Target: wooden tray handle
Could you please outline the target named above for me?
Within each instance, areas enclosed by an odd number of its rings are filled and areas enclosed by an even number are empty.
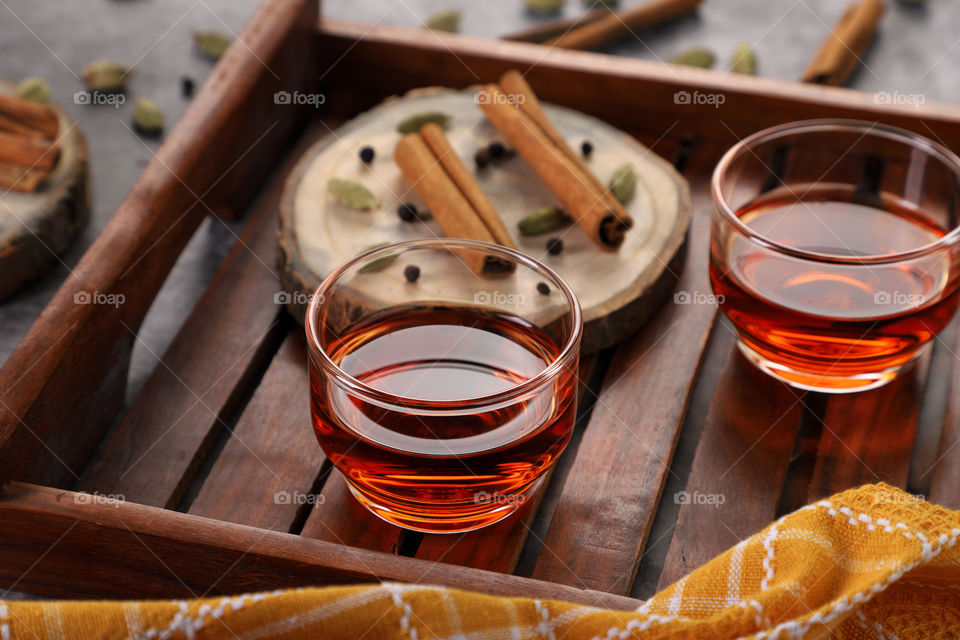
[[[310,108],[276,101],[275,92],[301,90],[316,83],[314,44],[318,13],[318,0],[265,0],[216,67],[211,76],[135,184],[130,193],[0,371],[0,485],[14,478],[56,486],[71,485],[123,405],[132,348],[142,320],[177,258],[207,213],[241,209],[252,197]]]

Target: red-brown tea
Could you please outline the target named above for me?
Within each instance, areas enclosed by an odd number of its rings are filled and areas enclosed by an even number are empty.
[[[345,390],[322,375],[314,363],[310,366],[312,411],[315,430],[326,455],[346,475],[356,496],[382,518],[408,528],[455,531],[474,528],[497,521],[514,510],[536,489],[544,471],[552,465],[569,440],[575,416],[576,359],[561,375],[534,394],[478,409],[470,400],[502,393],[534,377],[559,355],[559,347],[545,332],[518,317],[468,308],[411,308],[388,311],[356,326],[327,347],[326,352],[347,374],[382,392],[410,400],[404,410],[393,403],[374,402]]]
[[[776,373],[801,384],[857,386],[863,381],[830,378],[874,374],[895,368],[915,358],[922,346],[948,323],[957,306],[957,284],[950,281],[950,259],[942,253],[894,264],[845,264],[803,260],[768,250],[738,234],[724,241],[714,234],[710,268],[711,280],[720,305],[736,327],[744,344],[761,358],[783,366]],[[883,201],[875,197],[868,204],[850,188],[815,187],[804,193],[801,199],[779,192],[760,196],[735,214],[748,226],[773,241],[797,249],[837,257],[875,256],[912,250],[937,240],[945,234],[917,211],[895,201]]]

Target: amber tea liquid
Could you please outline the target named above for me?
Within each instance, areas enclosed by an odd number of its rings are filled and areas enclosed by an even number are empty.
[[[545,471],[553,464],[569,440],[575,416],[576,360],[558,377],[536,393],[478,409],[469,400],[505,392],[542,372],[559,354],[559,347],[545,332],[517,317],[469,308],[411,308],[388,311],[356,326],[327,347],[327,353],[346,373],[381,392],[411,400],[403,410],[393,403],[375,402],[337,386],[310,363],[313,424],[326,455],[346,475],[352,491],[362,503],[384,519],[407,528],[450,532],[472,529],[500,520],[523,504],[537,488]]]
[[[941,253],[894,264],[846,264],[804,260],[768,250],[738,234],[726,239],[713,235],[710,270],[712,284],[724,310],[738,331],[745,353],[761,367],[800,386],[853,390],[880,385],[921,352],[921,348],[950,321],[958,303],[956,282],[950,282],[950,260]],[[858,201],[853,188],[814,188],[798,198],[774,193],[761,196],[735,213],[743,223],[764,236],[789,247],[836,257],[873,256],[898,253],[921,247],[942,237],[945,233],[913,209],[877,198],[868,205]]]

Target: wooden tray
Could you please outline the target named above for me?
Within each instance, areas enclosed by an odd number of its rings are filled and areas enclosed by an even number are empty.
[[[912,373],[877,391],[829,398],[790,390],[744,364],[732,346],[732,333],[710,305],[668,304],[632,339],[582,363],[582,404],[576,434],[539,502],[498,526],[466,535],[435,536],[402,532],[361,511],[322,457],[309,425],[302,332],[273,300],[277,291],[275,211],[283,180],[299,152],[345,120],[389,95],[432,84],[460,87],[495,79],[508,68],[521,68],[544,99],[595,115],[635,136],[678,167],[692,183],[695,212],[679,291],[709,293],[706,269],[710,205],[707,180],[718,155],[738,138],[773,123],[813,117],[854,117],[899,125],[960,148],[960,109],[929,103],[915,109],[882,106],[860,93],[672,67],[587,53],[545,50],[531,45],[328,20],[318,24],[316,3],[305,0],[267,0],[241,37],[247,46],[231,48],[115,215],[0,372],[0,585],[56,597],[175,597],[382,579],[444,584],[496,594],[521,594],[627,608],[790,509],[823,495],[865,482],[883,480],[960,508],[960,403],[945,401],[960,396],[957,326],[951,326]],[[144,315],[181,250],[208,212],[226,216],[253,209],[241,236],[131,407],[122,406],[131,350]],[[277,91],[323,92],[326,102],[318,109],[273,100]],[[75,304],[81,292],[122,295],[122,305],[98,304]],[[685,100],[680,92],[722,94],[724,101]]]

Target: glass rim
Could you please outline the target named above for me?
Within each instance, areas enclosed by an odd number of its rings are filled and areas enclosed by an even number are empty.
[[[438,238],[413,240],[391,243],[364,251],[341,264],[323,280],[310,299],[304,321],[309,353],[319,353],[321,367],[330,374],[339,385],[348,391],[385,404],[434,411],[471,409],[512,400],[536,391],[554,379],[571,358],[578,354],[583,330],[581,305],[570,285],[551,268],[519,251],[483,241],[457,238]],[[526,266],[550,279],[569,301],[573,324],[571,333],[565,341],[559,353],[534,376],[525,381],[497,393],[455,400],[425,400],[387,393],[363,382],[345,371],[332,360],[320,342],[317,323],[320,305],[327,290],[351,267],[385,254],[414,249],[450,249],[462,248],[498,254]]]
[[[776,241],[752,229],[737,217],[724,196],[721,181],[735,159],[752,150],[757,144],[799,133],[841,132],[862,134],[861,139],[870,135],[896,141],[920,150],[937,159],[956,175],[960,182],[960,157],[943,145],[924,136],[895,126],[863,120],[824,118],[791,122],[765,128],[742,139],[726,151],[714,169],[711,179],[711,194],[715,205],[724,219],[749,240],[770,250],[808,261],[853,265],[889,264],[926,256],[940,249],[948,247],[960,241],[960,224],[933,241],[915,248],[891,254],[856,256],[841,256],[800,249]]]

